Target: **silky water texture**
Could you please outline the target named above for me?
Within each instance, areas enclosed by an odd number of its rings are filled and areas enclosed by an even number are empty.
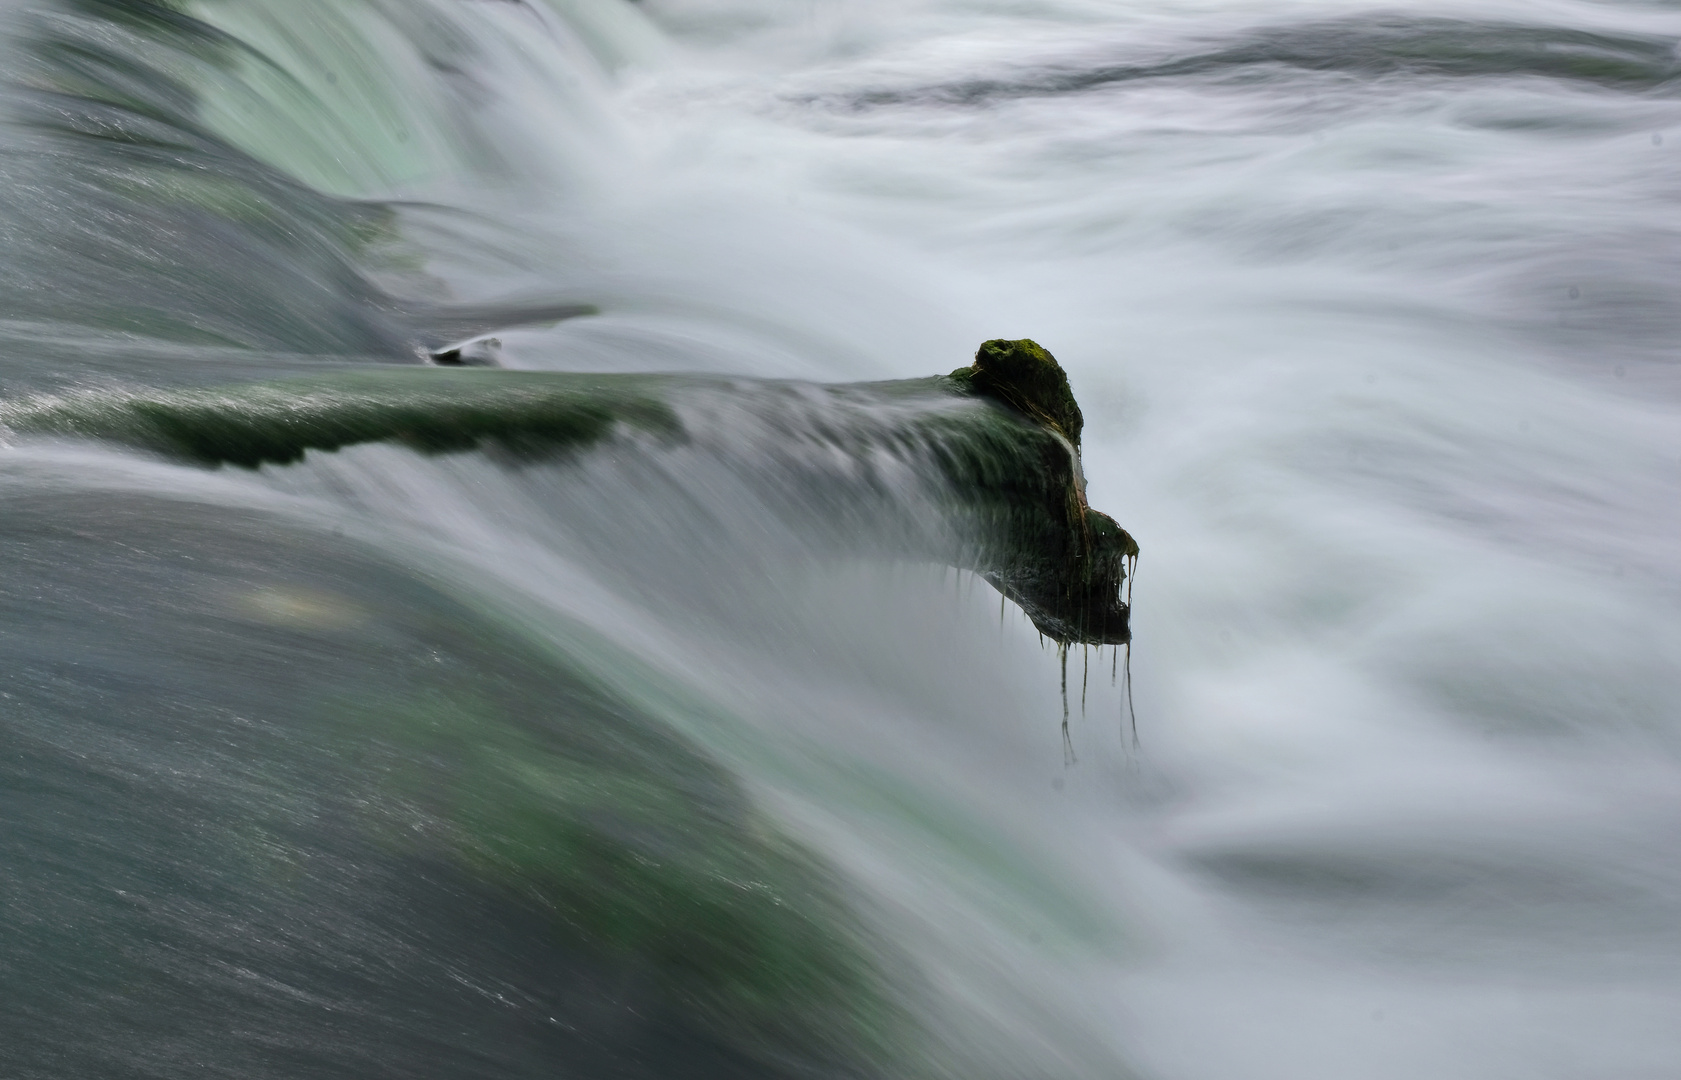
[[[190,0],[6,4],[0,181],[0,398],[109,394],[343,373],[453,344],[508,369],[735,376],[737,392],[673,393],[688,440],[618,436],[542,462],[369,444],[248,471],[179,463],[93,440],[0,431],[0,1069],[7,1077],[916,1077],[1210,1080],[1654,1080],[1681,1071],[1681,402],[1677,200],[1681,195],[1681,16],[1663,4],[874,0]],[[872,436],[895,418],[814,387],[952,371],[987,337],[1033,337],[1061,360],[1084,410],[1087,494],[1140,540],[1131,653],[1055,646],[973,574],[890,557],[894,537],[850,495],[862,477],[902,521],[940,512],[925,463]],[[502,327],[484,313],[559,304],[596,314]]]

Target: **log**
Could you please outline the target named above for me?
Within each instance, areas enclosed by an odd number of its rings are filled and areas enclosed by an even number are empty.
[[[707,396],[739,399],[762,415],[785,412],[767,427],[787,442],[818,443],[856,458],[861,468],[815,481],[857,486],[871,454],[888,453],[911,459],[939,477],[938,499],[951,528],[908,530],[905,555],[938,559],[979,574],[1022,608],[1043,634],[1062,644],[1120,644],[1129,640],[1128,607],[1120,595],[1138,545],[1114,519],[1088,506],[1079,449],[1083,420],[1065,374],[1050,353],[1030,340],[984,342],[971,366],[932,378],[833,386],[675,375],[588,374],[396,366],[288,380],[190,388],[78,391],[0,401],[0,427],[21,434],[81,437],[113,441],[205,467],[288,465],[306,455],[372,442],[395,442],[426,454],[483,451],[513,465],[581,452],[609,437],[638,437],[669,445],[707,437],[682,415],[682,405]]]

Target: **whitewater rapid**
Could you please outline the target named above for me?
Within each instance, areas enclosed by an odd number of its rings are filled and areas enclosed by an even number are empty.
[[[57,34],[147,60],[181,82],[144,116],[191,115],[193,165],[173,187],[117,177],[115,150],[72,142],[32,157],[47,102],[14,92],[13,177],[0,203],[10,245],[0,392],[267,378],[408,356],[452,304],[589,304],[598,314],[493,332],[487,355],[514,370],[695,373],[831,382],[922,377],[964,365],[984,338],[1031,336],[1057,354],[1084,409],[1087,492],[1140,541],[1132,658],[1135,746],[1109,649],[1069,655],[1073,762],[1064,754],[1058,653],[973,575],[869,557],[861,523],[789,479],[854,468],[840,455],[774,455],[761,405],[694,404],[701,444],[667,452],[631,441],[543,470],[366,445],[250,473],[193,469],[94,444],[8,436],[0,453],[0,500],[71,499],[61,533],[16,510],[12,542],[40,559],[103,535],[113,552],[163,504],[185,509],[173,543],[260,580],[259,521],[276,520],[305,590],[247,595],[242,624],[387,638],[374,594],[518,629],[715,762],[774,825],[815,852],[934,1035],[933,1073],[995,1077],[1331,1080],[1668,1077],[1681,1064],[1681,441],[1676,359],[1681,17],[1661,5],[1615,2],[1396,4],[939,0],[193,1],[184,10],[242,47],[226,54],[125,33],[122,4],[12,5],[8,49],[37,58]],[[639,1066],[661,1076],[809,1075],[773,1055],[700,1061],[651,1037]],[[519,1061],[529,1075],[610,1075],[637,1054],[634,1022],[581,1004],[570,1023],[626,1034],[622,1058]],[[122,596],[133,569],[116,556],[49,589],[11,578],[12,614],[90,584]],[[901,505],[922,506],[914,468],[889,462],[884,485]],[[369,551],[425,585],[382,583]],[[16,81],[33,94],[52,80],[20,60]],[[178,1062],[130,1063],[136,1075],[183,1075]],[[58,1076],[42,1051],[25,1075]],[[32,813],[15,782],[7,814]]]

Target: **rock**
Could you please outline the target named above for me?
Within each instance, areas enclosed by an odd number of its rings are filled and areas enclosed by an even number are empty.
[[[1083,428],[1083,416],[1073,395],[1064,371],[1050,353],[1031,339],[992,339],[981,345],[971,366],[952,373],[951,378],[964,384],[976,394],[999,401],[1063,435],[1078,450]]]
[[[1051,354],[1032,341],[995,340],[983,344],[973,365],[945,377],[827,388],[834,414],[813,428],[809,414],[787,413],[788,384],[676,376],[464,370],[466,355],[438,359],[446,367],[382,368],[291,380],[199,388],[95,390],[0,400],[0,432],[109,439],[200,465],[253,468],[299,462],[309,451],[328,452],[364,442],[394,442],[428,454],[486,451],[509,464],[576,453],[623,433],[671,446],[692,438],[673,402],[697,394],[730,395],[774,418],[766,437],[794,416],[798,436],[827,444],[857,465],[810,481],[868,490],[872,454],[909,454],[939,487],[947,522],[905,522],[907,541],[896,557],[942,561],[975,571],[1017,603],[1043,633],[1062,644],[1117,644],[1129,640],[1128,611],[1120,592],[1138,545],[1114,520],[1088,506],[1078,444],[1084,422],[1065,375]],[[943,400],[955,392],[986,401],[987,407],[953,410]],[[868,402],[910,404],[920,399],[929,406],[881,416]],[[870,514],[907,513],[909,504],[875,500]]]
[[[991,400],[1051,438],[1039,441],[1024,435],[1012,440],[1017,461],[1008,469],[958,480],[981,500],[989,487],[1004,497],[990,529],[978,530],[1001,538],[1002,549],[987,552],[972,568],[1019,605],[1045,635],[1062,644],[1121,644],[1130,640],[1129,608],[1120,596],[1129,568],[1139,551],[1136,542],[1114,519],[1088,506],[1079,446],[1084,420],[1063,370],[1049,351],[1030,339],[993,339],[982,344],[972,365],[953,372],[948,378],[960,391]]]

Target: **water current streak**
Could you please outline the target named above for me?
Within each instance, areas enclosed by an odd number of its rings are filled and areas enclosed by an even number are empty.
[[[1681,71],[1674,37],[1589,31],[1541,25],[1388,14],[1259,27],[1230,41],[1188,44],[1169,57],[1087,63],[1063,60],[1034,70],[1014,61],[1000,61],[1001,74],[931,85],[876,89],[802,99],[856,109],[904,105],[977,106],[1004,99],[1082,93],[1122,84],[1160,80],[1202,80],[1239,88],[1282,75],[1341,75],[1360,80],[1410,79],[1543,78],[1585,83],[1624,91],[1669,92]]]

